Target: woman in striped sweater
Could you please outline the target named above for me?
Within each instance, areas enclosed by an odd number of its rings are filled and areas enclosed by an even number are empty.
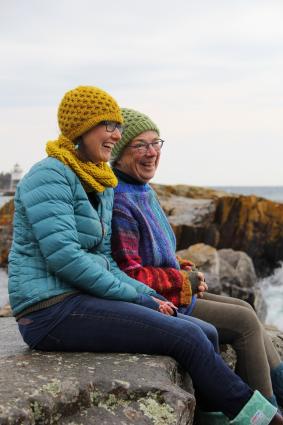
[[[112,253],[120,268],[130,276],[148,285],[177,306],[180,312],[213,324],[219,332],[220,343],[231,343],[237,354],[236,372],[253,388],[260,390],[268,399],[283,406],[283,365],[278,354],[251,306],[242,300],[208,293],[204,275],[197,270],[191,262],[176,257],[175,253],[176,247],[174,234],[160,205],[156,195],[148,183],[154,176],[159,163],[161,149],[164,143],[160,136],[158,127],[148,116],[130,109],[122,109],[125,125],[125,130],[121,139],[115,146],[112,152],[112,165],[120,184],[115,189],[114,206],[112,224]]]

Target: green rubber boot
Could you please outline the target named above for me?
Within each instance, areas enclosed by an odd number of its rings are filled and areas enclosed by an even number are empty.
[[[255,391],[253,395],[236,417],[229,423],[232,425],[268,425],[277,412],[277,408],[267,401],[267,399],[260,394],[262,393]]]

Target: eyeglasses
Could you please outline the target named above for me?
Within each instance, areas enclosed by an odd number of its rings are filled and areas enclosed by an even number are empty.
[[[151,147],[157,152],[159,152],[161,149],[164,143],[164,140],[160,139],[158,139],[154,141],[149,143],[143,142],[138,143],[133,145],[129,145],[128,147],[136,150],[137,152],[142,153],[147,153],[148,149]]]
[[[107,133],[108,132],[114,132],[117,128],[121,135],[123,133],[124,127],[123,125],[114,121],[108,121],[104,120],[106,121],[101,121],[100,124],[105,125]]]

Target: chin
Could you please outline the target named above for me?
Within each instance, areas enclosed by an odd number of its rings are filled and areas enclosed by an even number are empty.
[[[141,176],[140,179],[143,183],[148,183],[153,177],[153,175],[149,176]]]
[[[110,161],[111,155],[106,155],[108,156],[104,155],[106,156],[101,157],[99,161],[100,162],[105,162],[105,163],[109,161]]]

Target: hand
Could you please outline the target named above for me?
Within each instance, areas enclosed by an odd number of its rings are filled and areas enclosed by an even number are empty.
[[[182,269],[187,271],[191,271],[193,267],[192,265],[185,265],[187,266],[183,266]]]
[[[180,262],[181,270],[185,270],[190,271],[194,269],[195,269],[195,265],[192,261],[176,256],[178,257],[176,257],[179,262]]]
[[[198,273],[199,283],[197,293],[197,297],[201,298],[203,297],[203,293],[207,290],[208,290],[208,286],[205,280],[204,274],[200,272]]]
[[[188,260],[184,260],[186,261],[183,263],[181,268],[184,270],[191,271],[195,266],[196,265],[192,262]]]
[[[177,310],[177,307],[172,303],[168,301],[164,301],[154,297],[151,298],[155,299],[153,300],[159,304],[159,311],[164,314],[167,315],[174,315],[174,311]]]

